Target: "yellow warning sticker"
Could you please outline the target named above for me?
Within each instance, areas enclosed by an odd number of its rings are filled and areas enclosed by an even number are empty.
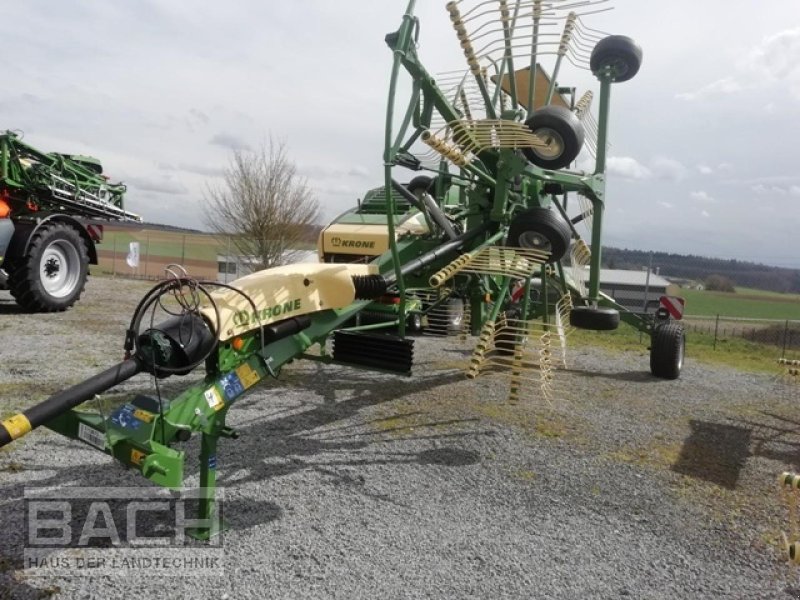
[[[216,411],[218,411],[224,407],[224,403],[216,387],[212,387],[204,392],[204,396],[209,406]]]
[[[147,455],[146,453],[136,449],[132,449],[130,457],[131,463],[135,465],[140,466]]]
[[[235,369],[236,374],[238,375],[244,388],[247,389],[251,387],[260,380],[259,374],[246,363],[244,363]]]
[[[2,421],[2,424],[9,434],[12,440],[15,440],[31,431],[31,424],[25,415],[20,413]]]
[[[134,417],[146,423],[151,423],[154,417],[152,413],[139,409],[138,409],[133,412]]]

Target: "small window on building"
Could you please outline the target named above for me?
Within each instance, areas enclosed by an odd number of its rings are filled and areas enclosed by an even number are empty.
[[[235,262],[231,262],[220,261],[218,264],[218,273],[237,274],[237,265]]]

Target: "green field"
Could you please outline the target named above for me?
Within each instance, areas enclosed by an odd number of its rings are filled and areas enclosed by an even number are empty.
[[[689,317],[718,315],[726,317],[749,318],[755,319],[800,320],[800,295],[792,294],[781,294],[744,288],[740,288],[734,293],[681,289],[679,294],[686,299],[685,315]]]
[[[714,344],[714,334],[688,332],[686,338],[686,361],[697,361],[702,363],[728,366],[747,371],[772,373],[777,376],[783,371],[776,362],[783,354],[786,359],[800,360],[800,349],[795,347],[784,350],[777,346],[752,342],[741,338],[732,337],[724,340],[720,339]],[[587,345],[604,348],[613,351],[632,351],[648,357],[650,341],[649,336],[641,334],[629,327],[622,325],[617,330],[609,332],[597,332],[585,330],[574,330],[570,335],[570,343],[576,346]]]

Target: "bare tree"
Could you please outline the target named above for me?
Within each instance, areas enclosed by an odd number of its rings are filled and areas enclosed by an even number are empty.
[[[224,186],[208,188],[203,209],[205,224],[215,233],[231,236],[231,241],[239,254],[256,260],[260,269],[293,262],[296,258],[303,244],[309,241],[309,233],[313,231],[320,215],[319,204],[305,178],[298,175],[295,164],[288,157],[285,142],[270,139],[257,151],[234,150],[230,166],[224,171]]]

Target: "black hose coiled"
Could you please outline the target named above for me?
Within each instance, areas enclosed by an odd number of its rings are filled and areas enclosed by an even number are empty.
[[[355,298],[359,300],[365,300],[374,299],[386,294],[388,285],[385,278],[381,275],[354,275],[352,278],[355,289]]]

